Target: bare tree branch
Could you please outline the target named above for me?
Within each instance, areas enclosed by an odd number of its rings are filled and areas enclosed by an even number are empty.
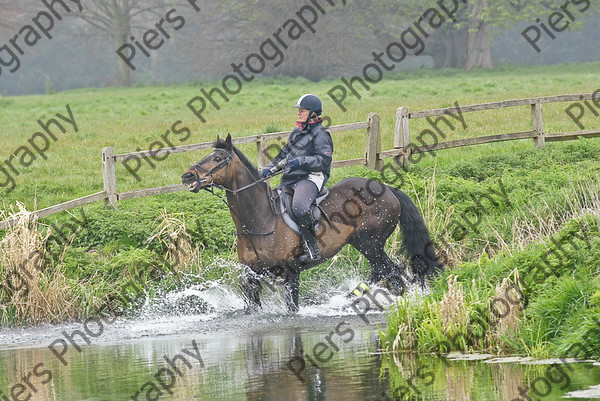
[[[157,10],[164,9],[169,5],[163,0],[150,0],[146,1],[136,0],[89,0],[82,13],[74,13],[68,14],[69,17],[78,19],[84,22],[93,31],[86,34],[105,36],[111,38],[117,47],[127,43],[132,34],[133,29],[142,28],[148,25],[149,18],[160,14]],[[118,57],[119,67],[119,80],[122,86],[131,86],[131,71],[127,65]],[[0,0],[3,2],[8,0]]]

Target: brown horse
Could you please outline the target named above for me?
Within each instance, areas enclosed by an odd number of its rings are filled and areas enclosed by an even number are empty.
[[[347,178],[330,187],[328,197],[320,204],[328,219],[322,218],[316,235],[322,260],[302,265],[297,259],[302,250],[299,235],[287,226],[277,208],[270,187],[261,179],[257,169],[231,142],[230,134],[225,141],[218,139],[213,152],[194,165],[182,175],[182,182],[190,187],[192,192],[215,187],[225,190],[227,202],[237,230],[238,240],[237,246],[239,261],[247,266],[260,277],[271,275],[283,277],[285,286],[291,296],[289,304],[290,310],[298,310],[299,275],[301,271],[315,266],[332,257],[341,250],[344,245],[351,244],[366,257],[372,268],[371,281],[376,282],[386,279],[396,288],[403,291],[408,278],[388,256],[384,250],[386,239],[392,234],[399,222],[403,237],[403,247],[412,265],[413,277],[423,283],[425,278],[432,276],[442,267],[435,253],[424,221],[415,205],[406,194],[397,189],[374,180],[359,178]],[[249,277],[242,286],[248,309],[260,307],[259,291],[261,282],[255,277]]]

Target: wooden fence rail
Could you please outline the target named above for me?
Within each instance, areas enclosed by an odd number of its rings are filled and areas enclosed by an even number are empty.
[[[380,154],[384,158],[395,157],[400,165],[410,167],[410,155],[420,153],[473,145],[496,142],[532,138],[535,145],[539,147],[544,147],[546,141],[560,141],[574,139],[581,137],[600,137],[600,129],[578,131],[563,133],[547,133],[544,128],[543,115],[543,104],[548,103],[581,101],[593,99],[593,94],[575,94],[541,97],[494,102],[411,112],[405,107],[397,108],[394,138],[394,149],[385,151]],[[531,109],[531,117],[532,129],[528,131],[495,135],[442,142],[429,145],[415,146],[411,141],[409,121],[413,119],[442,116],[460,112],[465,113],[498,109],[528,105]]]
[[[370,113],[366,121],[332,126],[328,128],[331,133],[356,130],[366,130],[365,157],[346,160],[337,160],[332,163],[332,168],[336,168],[360,165],[373,169],[382,170],[385,158],[395,158],[397,163],[409,168],[412,154],[497,142],[526,139],[532,139],[535,146],[544,147],[546,142],[576,139],[580,137],[600,137],[600,129],[584,130],[571,132],[549,133],[544,129],[543,104],[548,103],[581,101],[594,99],[592,94],[571,94],[569,95],[549,96],[478,104],[411,112],[405,106],[397,108],[394,133],[393,149],[381,151],[380,119],[378,113]],[[417,146],[411,142],[410,119],[443,116],[458,112],[465,113],[521,106],[529,106],[531,110],[531,130],[521,132],[501,134],[447,141],[428,145]],[[103,175],[104,191],[43,209],[32,213],[33,216],[43,217],[104,199],[105,205],[116,206],[119,201],[180,191],[188,188],[182,184],[176,184],[121,193],[117,192],[116,171],[116,164],[129,160],[202,150],[212,148],[213,141],[174,147],[115,155],[111,147],[106,147],[102,151]],[[267,141],[286,139],[290,131],[284,131],[236,138],[232,140],[232,144],[256,143],[258,168],[264,167],[268,162]],[[5,229],[14,224],[13,220],[0,221],[0,229]]]
[[[117,163],[129,160],[208,149],[212,148],[214,141],[206,142],[148,151],[135,152],[123,154],[115,154],[111,147],[102,148],[102,166],[104,191],[66,202],[33,212],[31,216],[44,217],[91,203],[99,201],[104,201],[106,205],[116,207],[119,201],[187,190],[187,186],[180,184],[175,184],[152,188],[130,191],[121,193],[117,192],[116,169]],[[332,163],[332,168],[337,168],[358,165],[378,166],[380,158],[380,123],[379,116],[375,113],[370,113],[367,121],[338,125],[329,127],[328,131],[332,133],[346,131],[365,130],[366,138],[365,157],[346,160],[337,160]],[[235,138],[231,141],[235,145],[253,143],[257,143],[257,158],[259,167],[263,167],[268,163],[267,142],[286,138],[290,135],[289,131],[278,132]],[[14,219],[0,221],[0,230],[5,229],[16,223]]]

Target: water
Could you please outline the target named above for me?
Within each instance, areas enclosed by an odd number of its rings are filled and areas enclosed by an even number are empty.
[[[503,360],[484,355],[468,356],[458,354],[445,357],[410,353],[391,355],[378,352],[378,325],[384,325],[383,313],[370,313],[360,317],[349,305],[352,301],[344,295],[358,283],[351,281],[338,290],[333,290],[323,303],[302,307],[297,315],[288,316],[275,296],[266,299],[265,312],[249,315],[241,313],[241,297],[221,286],[192,287],[147,303],[144,315],[138,318],[87,324],[89,345],[80,335],[74,335],[71,342],[65,337],[84,327],[80,323],[38,326],[31,328],[0,331],[0,400],[176,400],[508,400],[556,400],[569,395],[584,400],[600,398],[600,364],[592,362],[555,365],[550,361],[535,361],[524,359]],[[172,314],[183,304],[188,305],[191,297],[203,299],[206,311],[191,315]]]

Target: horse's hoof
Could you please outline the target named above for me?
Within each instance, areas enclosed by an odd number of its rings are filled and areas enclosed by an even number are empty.
[[[258,304],[255,304],[251,305],[246,305],[243,311],[247,315],[256,313],[262,310],[262,306]]]
[[[392,283],[389,279],[385,278],[376,283],[376,285],[389,291],[396,291],[397,289],[398,288],[394,285]]]

